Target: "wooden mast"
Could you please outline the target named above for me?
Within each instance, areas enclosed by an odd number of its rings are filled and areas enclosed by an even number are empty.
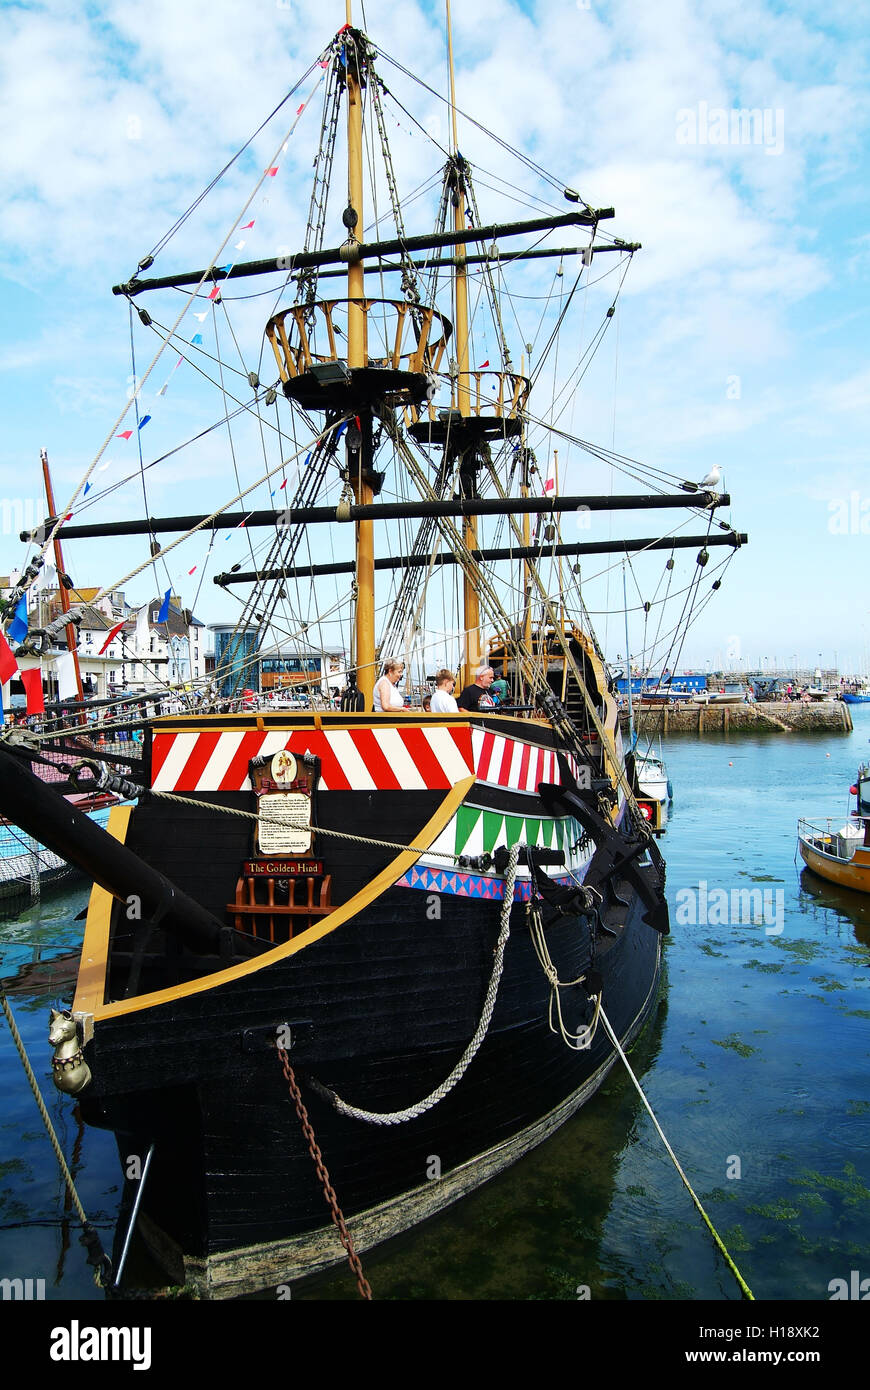
[[[55,563],[58,575],[58,587],[62,611],[67,614],[71,606],[68,590],[63,582],[64,568],[61,542],[56,536],[53,543]],[[69,622],[65,628],[67,646],[73,657],[77,693],[79,702],[83,702],[84,697],[77,648],[77,637],[75,625]],[[55,517],[55,506],[47,450],[43,448],[40,453],[48,511],[48,516]]]
[[[366,710],[371,708],[375,681],[374,554],[374,523],[368,519],[356,522],[356,564],[355,661],[358,687],[363,696]],[[349,50],[346,71],[348,159],[348,209],[345,218],[353,224],[348,227],[349,237],[361,238],[363,231],[363,171],[362,88],[360,80],[360,56],[355,46]],[[367,323],[365,305],[364,265],[361,258],[348,263],[348,370],[367,366]],[[348,447],[348,469],[356,503],[365,505],[373,502],[373,490],[366,478],[371,465],[371,412],[365,409],[359,417],[361,439],[355,453]],[[351,0],[346,0],[346,23],[352,25]]]
[[[454,285],[457,368],[456,407],[463,418],[470,416],[468,294],[465,256],[466,242],[459,242],[456,247]],[[460,689],[471,683],[481,659],[479,600],[475,587],[466,572],[463,582],[463,602],[465,645],[460,675]],[[464,174],[461,167],[458,146],[450,0],[446,0],[450,101],[452,129],[452,153],[455,179],[454,200],[454,232],[461,233],[467,229]],[[476,517],[470,516],[464,520],[463,537],[465,546],[473,552],[478,546]]]

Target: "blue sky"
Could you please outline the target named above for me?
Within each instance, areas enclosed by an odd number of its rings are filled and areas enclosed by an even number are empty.
[[[620,294],[617,314],[572,409],[575,433],[680,476],[699,479],[717,462],[733,499],[732,520],[751,537],[683,647],[683,664],[777,661],[859,670],[870,664],[870,613],[862,582],[870,530],[868,284],[870,278],[868,32],[862,9],[849,4],[677,3],[476,0],[454,10],[459,104],[599,206],[617,208],[608,232],[643,243]],[[117,3],[13,5],[0,13],[0,92],[7,139],[0,150],[3,185],[0,498],[23,503],[39,495],[39,447],[48,447],[60,497],[70,496],[124,404],[131,370],[127,307],[110,294],[282,96],[344,20],[344,4],[265,0],[243,7],[220,0],[133,6]],[[268,131],[158,261],[160,270],[205,266],[293,116]],[[443,89],[443,43],[438,6],[366,0],[366,30],[391,53]],[[243,255],[268,255],[298,246],[304,220],[293,177],[310,169],[312,121],[293,136]],[[152,458],[206,417],[205,397],[185,364],[156,397],[176,358],[168,352],[143,392],[141,412],[153,414],[142,444]],[[153,513],[208,510],[231,490],[215,491],[216,440],[207,440],[182,461],[150,471],[149,502]],[[78,583],[100,583],[124,575],[141,556],[130,543],[98,552],[70,542],[66,564]],[[397,171],[402,188],[413,189],[434,166],[424,140],[397,129]],[[564,489],[606,491],[612,481],[575,450],[563,456]],[[237,306],[245,362],[259,358],[266,299]],[[459,144],[484,169],[507,176],[507,166],[467,127]],[[108,449],[95,488],[126,471],[135,439]],[[587,336],[612,294],[613,274],[583,302]],[[614,606],[622,579],[613,574],[587,591],[591,610]],[[207,579],[196,609],[209,622],[233,612]],[[185,570],[202,561],[202,546],[189,545],[169,565],[193,600]],[[23,561],[24,550],[6,526],[0,538],[0,573]],[[624,651],[620,620],[595,619],[609,655]],[[142,491],[128,486],[103,514],[137,515]],[[424,96],[420,119],[443,139],[444,107]],[[132,601],[147,599],[164,579],[145,573],[128,586]],[[763,113],[745,142],[732,114],[742,109]],[[639,584],[644,595],[656,588],[662,566],[649,562]],[[410,100],[404,80],[382,64],[390,89]],[[240,424],[234,443],[244,455],[258,443]],[[237,537],[217,542],[232,559],[245,559]],[[139,368],[154,339],[137,326]],[[552,266],[533,283],[548,293]]]

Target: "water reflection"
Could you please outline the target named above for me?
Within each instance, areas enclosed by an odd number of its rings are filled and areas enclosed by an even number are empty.
[[[803,868],[799,879],[801,891],[798,901],[799,910],[810,915],[821,923],[827,931],[832,925],[847,924],[852,927],[857,943],[870,948],[870,895],[834,884],[816,875],[807,868]]]

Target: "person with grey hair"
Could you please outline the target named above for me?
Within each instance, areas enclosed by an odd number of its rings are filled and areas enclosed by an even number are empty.
[[[466,687],[462,692],[457,701],[458,708],[473,712],[494,708],[494,701],[489,692],[495,674],[493,668],[489,666],[482,666],[477,671],[474,683]]]
[[[404,705],[404,698],[396,687],[404,672],[404,664],[398,661],[388,661],[385,665],[383,674],[375,685],[373,693],[373,707],[375,712],[382,712],[402,709]]]

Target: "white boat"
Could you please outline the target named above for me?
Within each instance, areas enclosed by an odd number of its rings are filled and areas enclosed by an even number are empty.
[[[729,705],[744,704],[746,697],[746,689],[742,682],[726,682],[722,690],[710,692],[709,700],[710,704]]]
[[[635,749],[635,771],[640,807],[648,802],[653,810],[653,814],[650,818],[656,833],[663,833],[668,819],[668,806],[672,798],[672,788],[662,756],[649,752],[642,754]]]
[[[666,802],[671,799],[670,784],[665,765],[661,757],[650,753],[636,758],[637,776],[639,787],[644,796],[652,797]]]

